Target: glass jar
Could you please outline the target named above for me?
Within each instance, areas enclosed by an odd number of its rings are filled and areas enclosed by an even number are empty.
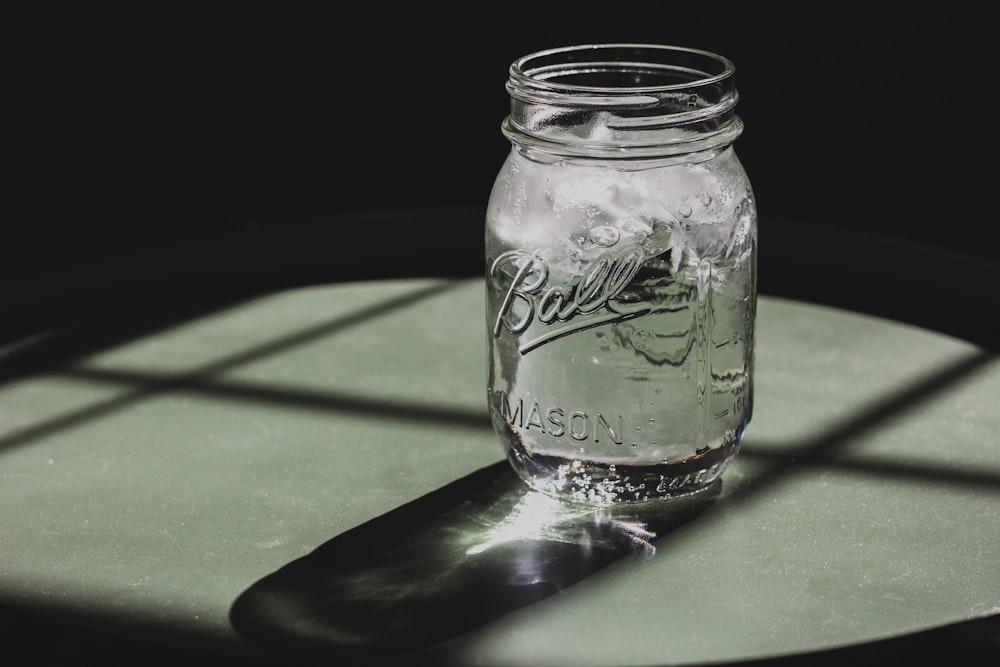
[[[732,145],[742,131],[733,64],[727,58],[701,50],[664,45],[609,44],[575,46],[541,51],[518,59],[509,68],[510,112],[501,127],[512,148],[497,177],[488,203],[485,248],[488,355],[488,401],[493,425],[512,467],[534,489],[560,498],[600,506],[676,498],[709,488],[737,453],[752,413],[756,282],[757,215],[751,185]]]

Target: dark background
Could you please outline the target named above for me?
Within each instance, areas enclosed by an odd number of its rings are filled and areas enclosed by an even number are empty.
[[[9,285],[59,268],[103,260],[140,249],[257,232],[346,212],[431,206],[485,208],[493,178],[509,147],[498,128],[508,106],[504,83],[510,61],[533,50],[575,43],[621,41],[673,43],[716,51],[735,61],[745,130],[736,147],[754,185],[761,219],[761,253],[766,251],[772,221],[826,225],[893,236],[980,258],[1000,259],[991,235],[996,228],[996,30],[988,12],[951,3],[889,12],[872,5],[792,4],[780,11],[733,3],[627,3],[542,6],[500,4],[351,6],[329,3],[121,5],[114,9],[55,7],[9,18],[7,26],[13,40],[4,105],[14,118],[7,122],[9,177],[0,280]],[[913,266],[914,280],[936,279],[934,266]],[[842,248],[848,272],[853,248]]]

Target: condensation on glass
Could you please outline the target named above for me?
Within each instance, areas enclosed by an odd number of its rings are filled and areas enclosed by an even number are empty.
[[[713,485],[737,453],[752,414],[756,285],[757,214],[751,184],[732,146],[744,128],[736,112],[735,68],[728,58],[701,50],[663,45],[603,44],[552,49],[520,57],[509,69],[510,112],[501,126],[512,147],[495,180],[487,209],[485,252],[488,354],[488,402],[494,428],[513,468],[534,490],[595,506],[685,497]]]

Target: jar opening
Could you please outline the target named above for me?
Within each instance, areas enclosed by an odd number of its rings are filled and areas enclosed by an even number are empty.
[[[729,59],[708,51],[676,46],[648,44],[598,44],[554,48],[527,55],[511,63],[506,87],[511,99],[511,112],[503,125],[505,135],[520,148],[560,155],[599,157],[627,150],[631,156],[679,154],[719,148],[729,144],[742,132],[742,123],[734,112],[739,97],[735,85],[735,67]]]
[[[583,45],[551,49],[524,56],[511,64],[510,73],[512,81],[520,80],[542,82],[553,88],[569,92],[601,91],[608,94],[617,91],[632,93],[640,91],[656,92],[699,86],[712,86],[734,75],[735,67],[729,59],[707,51],[675,46],[639,44],[608,44],[604,45]]]

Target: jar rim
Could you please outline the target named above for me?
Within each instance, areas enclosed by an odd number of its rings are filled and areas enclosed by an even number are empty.
[[[735,76],[735,65],[729,58],[710,51],[677,45],[621,42],[622,43],[580,44],[546,49],[525,55],[515,60],[509,67],[509,87],[522,89],[547,90],[550,94],[620,96],[640,96],[716,85]],[[633,68],[650,68],[686,75],[683,80],[675,83],[624,85],[589,85],[556,80],[560,77],[599,72],[626,72]],[[676,58],[686,59],[690,62],[682,63]],[[708,71],[707,66],[712,66],[715,71]]]
[[[522,57],[512,62],[506,87],[511,101],[510,112],[502,127],[505,135],[523,150],[587,157],[617,157],[626,151],[630,157],[662,156],[709,151],[730,144],[742,133],[742,123],[734,112],[740,98],[735,85],[735,65],[727,58],[709,51],[681,46],[624,42],[567,46],[543,50]]]

